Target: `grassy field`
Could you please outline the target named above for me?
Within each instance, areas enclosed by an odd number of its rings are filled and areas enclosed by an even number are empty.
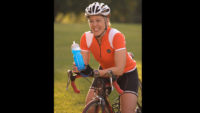
[[[80,113],[83,109],[85,103],[85,99],[88,90],[93,79],[89,79],[90,82],[84,78],[77,79],[76,82],[77,86],[80,90],[81,94],[75,94],[73,91],[71,85],[67,91],[66,89],[67,79],[67,69],[71,69],[73,58],[71,51],[71,47],[72,41],[76,41],[78,43],[80,42],[80,38],[81,36],[84,32],[89,30],[89,28],[88,24],[54,24],[54,113]],[[142,45],[141,39],[142,37],[141,24],[117,24],[113,23],[111,27],[115,28],[122,32],[125,36],[126,40],[126,44],[127,50],[133,52],[135,56],[135,61],[136,59],[138,70],[140,80],[142,76],[142,61],[141,63],[142,55]],[[98,68],[98,63],[94,60],[93,56],[91,55],[90,65],[94,68]],[[111,101],[111,103],[113,99],[117,97],[117,94],[115,90],[114,90],[109,97]]]

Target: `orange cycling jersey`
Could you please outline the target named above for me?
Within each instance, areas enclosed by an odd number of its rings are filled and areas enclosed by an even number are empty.
[[[121,33],[117,30],[109,27],[106,32],[102,38],[102,40],[101,45],[99,45],[96,39],[93,34],[89,31],[84,33],[81,38],[80,43],[80,47],[82,51],[90,51],[93,55],[95,59],[99,62],[100,66],[104,69],[110,68],[115,66],[114,55],[115,51],[119,51],[125,49],[126,49],[125,40],[125,38],[122,33]],[[125,65],[124,73],[134,70],[136,67],[136,61],[131,58],[126,51],[126,67]]]

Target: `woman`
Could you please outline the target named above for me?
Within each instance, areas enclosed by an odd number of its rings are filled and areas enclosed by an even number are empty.
[[[138,75],[136,66],[136,62],[131,57],[128,53],[126,49],[125,37],[124,36],[121,32],[116,29],[110,27],[110,9],[106,4],[102,3],[95,2],[91,4],[85,9],[85,14],[88,20],[91,31],[86,32],[82,35],[80,43],[81,53],[83,56],[84,62],[87,67],[84,71],[80,71],[85,74],[99,76],[104,77],[108,77],[107,72],[111,70],[118,78],[117,82],[122,90],[124,90],[124,95],[123,93],[120,97],[120,104],[121,108],[120,108],[122,113],[134,113],[134,111],[136,107],[137,102],[138,82]],[[95,70],[93,69],[89,66],[90,52],[92,53],[95,59],[99,62],[101,69],[102,70]],[[88,92],[88,94],[86,98],[86,104],[87,104],[93,99],[94,95],[94,90],[92,86],[91,87]]]

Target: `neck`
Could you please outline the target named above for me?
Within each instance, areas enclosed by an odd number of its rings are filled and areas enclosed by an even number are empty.
[[[101,41],[103,37],[106,32],[106,30],[104,30],[104,32],[98,36],[95,36],[100,46],[101,42]]]
[[[102,33],[98,36],[94,36],[98,39],[102,38],[106,31],[105,29],[103,32],[104,33]]]
[[[98,38],[96,38],[97,41],[100,46],[101,44],[102,37]]]

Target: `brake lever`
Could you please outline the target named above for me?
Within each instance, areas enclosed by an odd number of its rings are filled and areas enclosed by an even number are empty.
[[[110,77],[110,81],[112,88],[113,91],[113,86],[114,86],[119,94],[123,94],[124,92],[119,86],[117,83],[117,77],[113,74],[112,70],[109,70],[108,73]]]
[[[113,89],[112,78],[113,77],[110,77],[110,81],[111,87],[111,91],[113,91],[114,87]]]
[[[72,71],[71,70],[67,70],[68,79],[66,89],[67,91],[69,86],[71,80],[70,80],[72,75]]]

